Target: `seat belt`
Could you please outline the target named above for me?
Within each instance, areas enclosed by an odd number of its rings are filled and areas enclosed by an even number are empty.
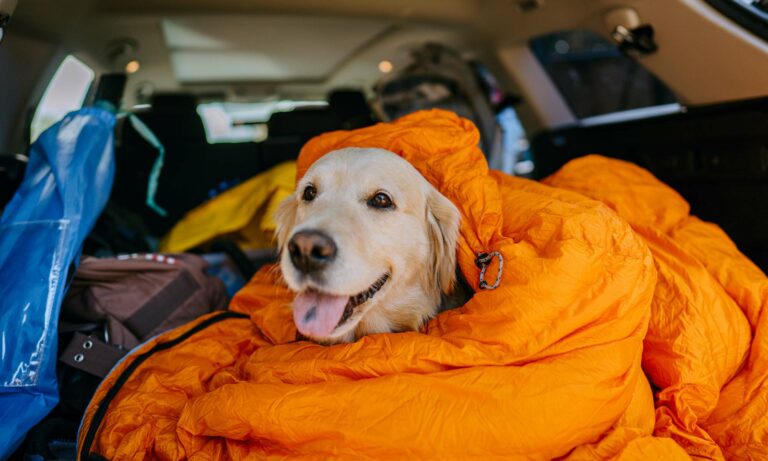
[[[165,149],[163,145],[148,126],[135,115],[131,113],[120,113],[118,120],[118,126],[117,133],[121,133],[126,119],[130,122],[135,131],[146,141],[159,152],[158,153],[150,173],[147,184],[146,205],[159,215],[165,217],[168,215],[167,211],[158,204],[155,199],[160,177],[164,163],[165,153]]]

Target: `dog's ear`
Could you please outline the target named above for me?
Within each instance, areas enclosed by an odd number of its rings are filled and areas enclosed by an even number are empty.
[[[281,250],[287,242],[291,231],[295,224],[297,207],[297,203],[295,194],[291,194],[278,205],[274,215],[276,226],[276,236],[279,250]]]
[[[434,284],[433,287],[440,292],[447,294],[451,293],[456,282],[456,248],[459,232],[460,214],[455,205],[431,186],[427,201],[427,223],[431,249],[431,266],[430,283]]]

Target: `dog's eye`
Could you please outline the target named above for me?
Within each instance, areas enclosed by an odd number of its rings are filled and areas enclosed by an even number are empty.
[[[308,202],[313,201],[316,197],[317,193],[317,189],[312,185],[307,185],[304,190],[303,193],[302,197],[304,201]]]
[[[394,205],[390,197],[386,193],[379,192],[369,199],[367,203],[369,207],[380,209],[386,209],[393,208]]]

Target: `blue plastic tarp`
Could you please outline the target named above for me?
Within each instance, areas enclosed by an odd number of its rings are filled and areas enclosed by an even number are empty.
[[[22,441],[27,431],[45,417],[58,402],[56,375],[58,317],[70,271],[79,260],[82,244],[108,200],[114,176],[113,145],[114,114],[101,109],[87,108],[72,113],[43,133],[31,148],[29,161],[23,182],[0,218],[0,459],[6,459]]]

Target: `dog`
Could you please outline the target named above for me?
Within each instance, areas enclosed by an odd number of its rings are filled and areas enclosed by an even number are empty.
[[[279,204],[275,215],[280,267],[285,282],[296,294],[293,304],[293,316],[299,335],[322,344],[351,342],[370,334],[417,330],[440,310],[462,302],[453,295],[461,281],[456,268],[456,249],[461,215],[454,204],[434,188],[408,161],[387,150],[374,148],[346,148],[328,153],[313,164],[298,184],[295,193]]]

